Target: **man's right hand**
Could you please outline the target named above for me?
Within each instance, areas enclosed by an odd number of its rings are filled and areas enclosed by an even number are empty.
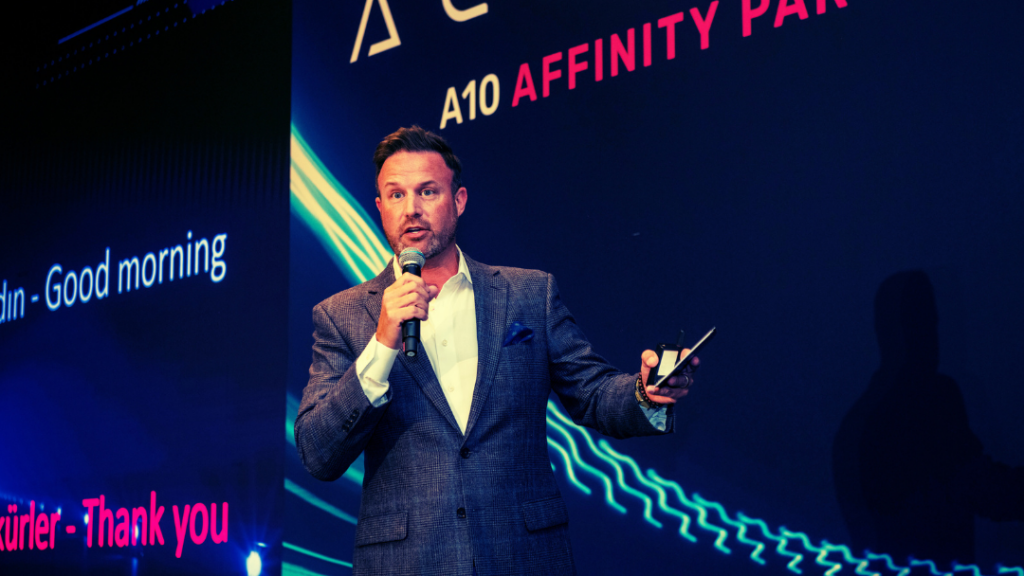
[[[425,321],[428,317],[428,309],[429,301],[438,295],[439,289],[434,286],[427,285],[421,277],[409,273],[405,273],[383,292],[381,312],[376,333],[376,338],[380,343],[393,349],[398,349],[401,338],[401,324],[408,320],[415,318]]]

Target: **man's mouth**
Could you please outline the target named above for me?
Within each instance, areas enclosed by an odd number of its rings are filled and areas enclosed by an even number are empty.
[[[429,230],[429,229],[422,227],[409,227],[404,230],[403,234],[417,236],[422,234]]]

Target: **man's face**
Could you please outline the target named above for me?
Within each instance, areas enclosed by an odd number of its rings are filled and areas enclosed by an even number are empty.
[[[451,190],[452,173],[439,153],[399,151],[388,158],[384,163],[377,179],[379,193],[376,203],[381,215],[383,229],[389,243],[396,255],[407,248],[417,248],[429,259],[449,249],[453,249],[458,219],[465,209],[467,193],[464,187],[456,191]]]

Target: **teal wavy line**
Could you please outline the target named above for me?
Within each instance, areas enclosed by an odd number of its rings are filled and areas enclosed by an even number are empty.
[[[572,460],[565,448],[564,448],[549,436],[548,435],[547,441],[550,447],[556,450],[563,458],[566,464],[566,474],[572,484],[578,489],[588,495],[591,495],[591,489],[587,486],[578,480],[573,469],[573,465]]]
[[[599,470],[590,465],[579,456],[577,444],[568,431],[549,416],[546,419],[550,428],[557,430],[565,437],[569,445],[569,449],[573,458],[582,469],[601,480],[605,487],[605,499],[609,506],[622,514],[626,514],[627,509],[614,500],[614,490],[611,478]]]
[[[865,555],[869,560],[874,561],[881,560],[885,562],[887,568],[892,571],[899,571],[898,576],[908,576],[910,573],[910,568],[897,566],[890,555],[886,554],[875,554],[868,550],[865,550]]]
[[[707,501],[698,494],[694,492],[693,499],[703,506],[714,509],[718,514],[720,519],[725,523],[737,529],[737,541],[755,548],[749,557],[759,564],[765,564],[765,561],[759,556],[766,546],[763,543],[746,537],[747,531],[747,525],[730,519],[723,506],[717,502]]]
[[[849,564],[859,576],[880,576],[879,572],[869,571],[869,562],[881,561],[898,576],[909,576],[911,568],[896,564],[890,555],[865,551],[865,558],[857,558],[847,546],[823,542],[816,547],[804,533],[786,531],[793,537],[772,533],[765,522],[738,512],[734,521],[721,505],[694,494],[694,501],[687,498],[680,485],[660,477],[654,470],[648,468],[646,477],[639,473],[639,466],[632,458],[614,451],[603,441],[604,450],[598,448],[588,432],[571,421],[553,402],[548,402],[548,426],[566,438],[567,447],[549,437],[549,446],[566,461],[565,473],[571,484],[588,495],[591,488],[576,477],[576,469],[583,470],[601,480],[607,505],[621,514],[627,510],[615,500],[615,488],[644,502],[644,520],[660,528],[664,526],[652,516],[655,499],[660,512],[681,519],[680,536],[694,543],[698,539],[689,532],[691,516],[670,506],[664,487],[673,491],[683,507],[696,513],[698,527],[716,535],[714,546],[725,554],[731,552],[725,544],[730,530],[708,522],[708,510],[713,509],[724,524],[735,531],[736,541],[754,548],[749,558],[755,563],[764,564],[763,552],[767,545],[755,539],[750,529],[758,528],[765,539],[775,543],[774,552],[787,561],[787,569],[799,575],[804,554],[787,549],[792,544],[815,556],[817,564],[828,568],[826,575],[832,576]],[[391,255],[378,228],[354,198],[334,177],[292,125],[291,205],[293,214],[313,232],[345,277],[354,285],[373,277],[384,267]],[[620,461],[632,468],[642,488],[650,491],[650,495],[635,489],[626,482]],[[615,480],[587,462],[584,456],[597,458],[615,470]],[[948,572],[940,572],[933,561],[910,559],[910,566],[928,566],[933,576],[953,576]],[[996,566],[999,575],[1012,574],[1024,576],[1024,568]],[[979,566],[954,564],[953,571],[971,571],[976,576],[982,575]],[[827,559],[832,552],[842,556],[842,563]],[[585,441],[578,445],[570,431],[576,431]],[[361,472],[352,474],[351,480],[356,481]],[[590,452],[580,450],[578,446],[585,446]],[[291,430],[290,422],[286,421],[286,430]]]
[[[881,576],[879,572],[867,571],[870,562],[867,558],[862,559],[856,558],[848,546],[842,545],[830,544],[827,540],[823,540],[823,545],[840,553],[846,562],[856,566],[855,573],[862,576]]]
[[[724,546],[724,541],[728,533],[724,528],[712,524],[707,521],[707,509],[686,497],[684,492],[678,483],[660,477],[653,469],[648,469],[648,476],[656,482],[673,490],[676,496],[682,504],[695,511],[697,515],[697,522],[699,527],[706,531],[714,533],[716,537],[714,544],[717,549],[723,553],[730,554],[731,550]]]
[[[815,562],[819,565],[829,568],[824,574],[831,576],[842,569],[842,564],[837,562],[831,562],[826,559],[830,551],[828,547],[824,546],[816,546],[812,544],[809,538],[805,533],[792,531],[789,530],[784,527],[780,527],[780,533],[786,537],[791,539],[795,538],[801,542],[806,550],[816,554]]]
[[[548,412],[571,428],[576,430],[581,433],[592,453],[611,466],[616,471],[616,480],[620,488],[626,493],[639,499],[645,503],[645,511],[644,516],[646,521],[659,528],[664,527],[660,522],[651,517],[650,512],[653,502],[647,495],[634,489],[626,483],[621,466],[613,459],[597,448],[588,432],[577,425],[573,422],[564,414],[554,407],[553,402],[549,401],[548,406]]]
[[[911,566],[928,566],[931,573],[935,576],[951,576],[951,573],[943,572],[939,570],[935,563],[931,560],[918,560],[913,558],[909,558],[908,561]]]
[[[681,533],[685,533],[685,528],[689,522],[688,516],[684,513],[672,507],[667,504],[667,496],[664,489],[644,476],[641,471],[635,460],[619,453],[613,449],[607,441],[602,439],[598,444],[603,450],[614,458],[630,467],[638,482],[654,491],[658,497],[659,507],[664,513],[680,518],[681,522]]]
[[[770,540],[777,542],[776,551],[780,555],[792,557],[792,559],[787,565],[787,569],[798,574],[803,573],[798,566],[804,555],[797,553],[786,550],[786,545],[788,541],[782,534],[776,535],[771,532],[766,523],[762,520],[750,517],[741,512],[737,512],[737,517],[741,522],[757,526],[765,537]]]

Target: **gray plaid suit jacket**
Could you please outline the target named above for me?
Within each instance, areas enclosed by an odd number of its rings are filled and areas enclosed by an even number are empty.
[[[391,264],[373,280],[330,297],[313,308],[314,342],[309,382],[304,392],[295,426],[295,440],[304,465],[315,478],[337,480],[361,452],[365,452],[365,474],[353,556],[354,574],[419,575],[471,575],[475,567],[480,576],[499,574],[571,574],[574,570],[567,525],[567,511],[551,468],[546,437],[546,404],[553,389],[574,421],[614,437],[661,434],[650,424],[632,395],[636,375],[619,373],[597,355],[560,299],[554,278],[545,272],[483,265],[466,257],[474,287],[479,349],[477,379],[465,436],[459,429],[427,356],[410,359],[400,354],[389,377],[388,403],[376,408],[369,403],[355,375],[354,361],[375,335],[384,289],[395,281]],[[513,321],[533,330],[533,339],[503,347]]]

